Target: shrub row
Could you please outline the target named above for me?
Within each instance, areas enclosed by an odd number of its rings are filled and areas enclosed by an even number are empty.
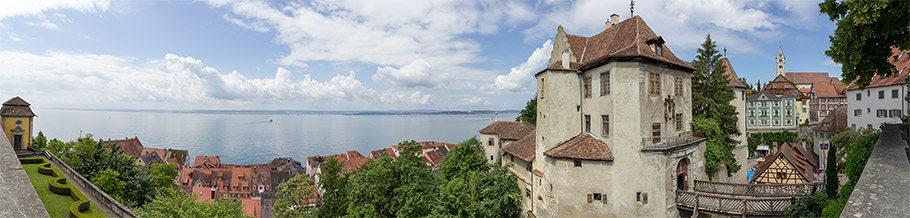
[[[45,158],[21,158],[19,163],[26,164],[40,164],[37,171],[41,174],[48,175],[53,177],[49,182],[49,190],[55,194],[66,195],[70,196],[73,201],[69,208],[71,217],[84,218],[88,218],[99,217],[96,215],[91,215],[83,213],[82,211],[88,210],[91,204],[89,199],[80,191],[76,187],[69,183],[63,174],[58,169],[53,167]]]

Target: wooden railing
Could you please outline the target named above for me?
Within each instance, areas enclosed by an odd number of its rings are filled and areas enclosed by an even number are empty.
[[[700,180],[695,180],[694,189],[696,192],[720,194],[724,195],[737,196],[771,197],[786,197],[810,195],[815,193],[823,188],[823,183],[819,182],[791,184],[751,184],[729,183],[704,181]]]
[[[749,197],[745,198],[739,197],[731,197],[676,190],[676,201],[677,207],[691,210],[695,213],[704,212],[710,212],[728,215],[735,215],[770,216],[777,216],[782,215],[791,204],[795,201],[796,197]]]

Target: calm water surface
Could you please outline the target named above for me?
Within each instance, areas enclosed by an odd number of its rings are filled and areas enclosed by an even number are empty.
[[[263,163],[277,157],[291,157],[298,160],[305,160],[306,156],[338,153],[349,150],[357,150],[367,156],[369,151],[390,146],[404,140],[424,141],[429,140],[456,143],[477,135],[478,130],[492,122],[490,114],[458,115],[349,115],[327,114],[250,114],[194,113],[134,112],[61,110],[53,109],[33,109],[38,116],[35,121],[35,131],[43,131],[48,138],[56,138],[67,141],[77,138],[80,134],[91,133],[97,138],[112,139],[138,136],[143,145],[150,147],[189,149],[191,157],[198,155],[218,155],[224,163],[242,164]],[[517,113],[499,113],[499,120],[513,120]]]

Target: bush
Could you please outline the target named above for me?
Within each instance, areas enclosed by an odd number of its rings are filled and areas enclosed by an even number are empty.
[[[788,207],[785,213],[785,217],[820,217],[822,213],[822,210],[826,207],[827,203],[827,199],[825,195],[819,192],[818,192],[813,195],[798,198],[796,202]]]

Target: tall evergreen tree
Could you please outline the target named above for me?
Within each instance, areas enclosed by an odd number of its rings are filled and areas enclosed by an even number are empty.
[[[838,145],[831,144],[828,151],[827,156],[825,173],[826,175],[826,193],[829,198],[837,198],[837,191],[839,184],[837,173],[838,172],[837,167],[837,155],[836,146]]]
[[[731,78],[725,75],[726,67],[722,62],[722,56],[717,49],[716,42],[712,40],[709,34],[698,50],[698,54],[692,64],[695,69],[692,78],[693,117],[716,121],[720,134],[712,134],[708,140],[713,143],[708,143],[705,155],[707,163],[717,165],[724,162],[728,170],[729,177],[740,168],[739,164],[729,161],[734,159],[733,150],[738,142],[731,137],[741,134],[736,124],[738,120],[736,108],[729,102],[736,98],[729,84]],[[706,169],[710,176],[714,169]]]

